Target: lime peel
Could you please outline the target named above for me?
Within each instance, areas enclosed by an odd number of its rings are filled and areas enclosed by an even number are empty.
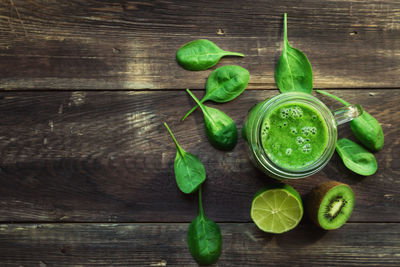
[[[251,217],[259,229],[266,232],[273,233],[284,233],[296,227],[301,220],[303,213],[303,206],[301,198],[297,191],[291,186],[284,184],[274,184],[263,188],[256,193],[252,202],[251,213]]]

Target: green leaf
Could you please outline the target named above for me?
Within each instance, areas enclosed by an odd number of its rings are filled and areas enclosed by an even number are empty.
[[[366,147],[372,151],[376,152],[382,149],[384,144],[384,136],[382,128],[378,121],[370,114],[364,110],[362,114],[358,117],[350,121],[350,126],[352,131],[358,140]],[[346,106],[352,105],[350,103],[336,96],[325,91],[320,90],[316,90],[317,93],[320,93],[338,101]]]
[[[233,120],[227,115],[223,112],[219,110],[214,108],[208,107],[203,104],[187,89],[187,91],[200,107],[203,112],[205,123],[205,128],[207,137],[210,142],[215,148],[223,150],[230,150],[234,148],[237,142],[238,134],[237,128]]]
[[[227,65],[216,69],[212,72],[207,81],[206,86],[206,93],[200,102],[203,103],[209,100],[219,103],[223,103],[228,102],[234,99],[240,95],[246,88],[248,84],[250,76],[249,72],[245,69],[239,66],[233,65]],[[182,121],[194,111],[199,105],[195,105],[182,119]]]
[[[299,50],[292,47],[290,45],[287,38],[287,15],[285,12],[284,17],[284,38],[283,49],[282,53],[275,70],[275,79],[278,87],[281,93],[290,92],[298,92],[311,93],[313,88],[313,75],[311,65],[308,59],[304,53]]]
[[[376,152],[382,149],[384,144],[384,136],[382,128],[378,121],[371,115],[368,112],[364,111],[363,114],[356,118],[350,122],[350,126],[352,131],[358,140],[364,145],[372,151]]]
[[[221,254],[222,248],[222,237],[221,232],[219,227],[216,223],[209,219],[204,215],[204,211],[202,206],[201,187],[199,189],[199,215],[190,223],[188,231],[188,245],[191,253],[193,257],[199,264],[204,265],[208,265],[216,262]]]
[[[189,194],[197,190],[200,186],[206,179],[206,172],[204,166],[199,159],[195,156],[183,150],[175,138],[172,132],[165,122],[164,125],[169,133],[174,142],[176,146],[177,152],[174,164],[174,169],[176,182],[180,190],[185,194]]]
[[[188,70],[196,71],[201,70],[205,70],[210,68],[217,64],[220,59],[224,56],[235,56],[244,57],[244,55],[240,53],[225,51],[218,47],[217,45],[210,41],[205,39],[199,39],[185,44],[177,51],[176,58],[178,63],[184,68]]]
[[[343,138],[337,141],[336,150],[347,168],[356,173],[364,176],[368,176],[374,174],[377,170],[377,163],[374,155],[361,146],[354,142],[348,139]]]

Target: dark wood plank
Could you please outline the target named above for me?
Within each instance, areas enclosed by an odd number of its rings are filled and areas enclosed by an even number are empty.
[[[174,181],[173,166],[175,148],[162,123],[167,121],[183,147],[198,156],[205,165],[208,176],[205,186],[204,205],[208,214],[218,221],[248,222],[250,205],[254,193],[262,186],[272,181],[255,169],[248,159],[245,142],[240,138],[238,145],[232,152],[222,152],[212,148],[205,137],[202,114],[198,110],[183,123],[178,120],[193,104],[188,95],[180,91],[138,92],[75,92],[4,92],[0,93],[0,182],[0,220],[4,222],[18,221],[167,222],[186,222],[191,220],[196,212],[195,197],[181,194]],[[336,90],[335,93],[351,102],[359,102],[382,123],[386,140],[384,149],[376,154],[380,170],[375,175],[364,178],[353,174],[344,167],[336,155],[323,171],[309,178],[290,182],[303,196],[319,183],[329,179],[350,183],[357,196],[357,203],[351,221],[376,222],[399,222],[400,215],[399,184],[400,165],[399,154],[400,138],[398,134],[400,125],[400,89],[385,90]],[[270,90],[247,91],[234,101],[218,106],[235,120],[240,130],[247,111],[253,104],[278,93]],[[340,135],[353,138],[347,126],[340,126]],[[340,106],[325,97],[321,97],[332,109]],[[196,91],[199,97],[204,93]]]
[[[282,13],[289,12],[289,38],[292,44],[307,54],[313,66],[315,87],[334,88],[356,88],[399,87],[400,59],[400,2],[395,0],[377,1],[373,0],[363,1],[319,1],[315,0],[297,1],[248,0],[240,1],[170,1],[166,0],[129,2],[125,1],[37,1],[3,0],[0,5],[0,88],[8,90],[27,89],[163,89],[204,88],[204,83],[211,70],[202,72],[188,72],[179,67],[175,61],[176,50],[184,43],[197,38],[208,38],[227,50],[239,51],[247,54],[245,58],[224,58],[219,66],[226,64],[238,64],[248,68],[251,74],[249,89],[275,89],[274,67],[281,52],[282,32]]]
[[[12,266],[198,266],[191,257],[186,242],[188,224],[21,224],[11,225],[0,225],[0,264],[5,267]],[[321,231],[312,225],[301,225],[294,230],[281,235],[272,235],[261,232],[252,224],[236,224],[220,223],[223,239],[223,251],[219,260],[214,266],[398,266],[400,259],[400,229],[399,224],[370,223],[366,224],[352,223],[344,225],[341,229],[328,232]]]

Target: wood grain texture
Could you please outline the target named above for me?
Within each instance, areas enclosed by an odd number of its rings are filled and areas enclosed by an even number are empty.
[[[208,38],[226,50],[237,51],[246,54],[246,58],[225,58],[216,67],[226,64],[237,64],[249,69],[251,75],[249,89],[271,89],[276,87],[274,80],[274,68],[281,52],[283,12],[287,12],[289,17],[288,33],[291,44],[306,53],[312,64],[314,72],[314,86],[320,88],[356,88],[399,87],[400,61],[400,2],[393,0],[344,1],[340,0],[322,1],[311,0],[303,1],[267,1],[255,0],[233,1],[171,1],[167,0],[147,1],[38,1],[4,0],[0,2],[0,88],[6,90],[31,89],[37,90],[44,89],[163,89],[204,88],[205,80],[212,71],[192,72],[183,70],[175,61],[176,50],[186,42],[200,38]]]
[[[175,148],[162,123],[167,121],[183,148],[199,157],[204,164],[207,172],[204,194],[204,204],[207,215],[219,222],[250,222],[249,211],[253,194],[264,185],[272,181],[255,169],[249,161],[246,151],[246,143],[241,138],[236,148],[230,152],[218,151],[209,144],[205,135],[202,114],[198,110],[183,122],[178,121],[194,103],[184,91],[137,92],[75,92],[4,92],[0,93],[0,180],[0,221],[5,222],[15,221],[106,222],[189,222],[196,213],[196,197],[183,195],[176,186],[173,170]],[[350,184],[356,193],[356,206],[350,221],[357,222],[400,222],[399,182],[400,166],[400,138],[398,134],[400,125],[400,89],[384,90],[336,90],[332,92],[351,102],[359,103],[382,123],[385,136],[385,148],[376,155],[379,168],[375,175],[368,177],[358,176],[347,170],[336,154],[323,171],[309,178],[288,182],[304,196],[318,183],[328,180],[336,180]],[[233,118],[240,129],[249,108],[256,103],[278,93],[271,90],[248,91],[232,102],[219,105],[207,104],[221,109]],[[339,128],[340,135],[354,139],[347,124]],[[339,104],[323,96],[318,96],[333,109],[338,108]],[[194,91],[199,98],[204,91]]]
[[[207,170],[207,180],[204,186],[203,201],[206,215],[219,223],[223,236],[223,253],[216,266],[398,266],[400,261],[400,154],[400,82],[400,2],[393,0],[354,0],[300,1],[246,0],[240,1],[188,0],[120,1],[100,0],[46,1],[0,0],[0,266],[197,266],[189,253],[186,241],[188,222],[197,216],[197,197],[182,194],[176,186],[173,170],[175,148],[162,123],[167,121],[183,148],[200,157]],[[274,68],[281,52],[283,12],[288,12],[288,36],[291,44],[306,53],[313,66],[315,87],[337,89],[331,92],[353,103],[359,103],[381,122],[385,135],[385,148],[376,154],[379,168],[375,175],[368,177],[357,176],[346,169],[336,153],[323,171],[308,178],[289,182],[304,198],[320,181],[335,180],[350,184],[356,195],[356,205],[349,222],[340,229],[328,232],[319,229],[305,216],[296,229],[281,235],[270,235],[259,231],[251,221],[249,213],[254,193],[273,180],[256,170],[248,159],[245,142],[241,139],[233,152],[216,151],[206,140],[201,112],[196,110],[183,124],[179,120],[194,104],[183,88],[203,89],[207,78],[214,68],[228,64],[237,64],[246,68],[252,73],[248,89],[237,100],[221,105],[207,104],[221,109],[233,118],[241,130],[248,109],[257,102],[275,95]],[[184,43],[199,38],[208,38],[224,49],[245,53],[245,58],[226,57],[212,69],[200,72],[185,71],[175,61],[176,50]],[[355,140],[347,124],[339,127],[339,136]],[[323,96],[319,96],[333,110],[341,105]],[[203,91],[193,90],[198,97]]]
[[[198,266],[192,258],[187,247],[186,239],[188,224],[18,224],[16,225],[0,225],[0,264],[5,267],[16,266]],[[322,231],[311,225],[301,225],[294,230],[281,235],[272,235],[261,232],[252,224],[238,224],[220,223],[223,239],[223,249],[220,259],[214,266],[397,266],[400,259],[400,234],[398,224],[390,224],[378,223],[364,224],[354,223],[344,225],[341,229],[328,232]]]

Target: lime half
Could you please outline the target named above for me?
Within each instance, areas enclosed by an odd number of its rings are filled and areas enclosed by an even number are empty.
[[[279,184],[262,188],[253,198],[251,209],[251,217],[257,227],[266,232],[273,233],[281,233],[289,231],[298,225],[303,215],[303,207],[300,195],[298,193],[293,187],[285,184]]]

